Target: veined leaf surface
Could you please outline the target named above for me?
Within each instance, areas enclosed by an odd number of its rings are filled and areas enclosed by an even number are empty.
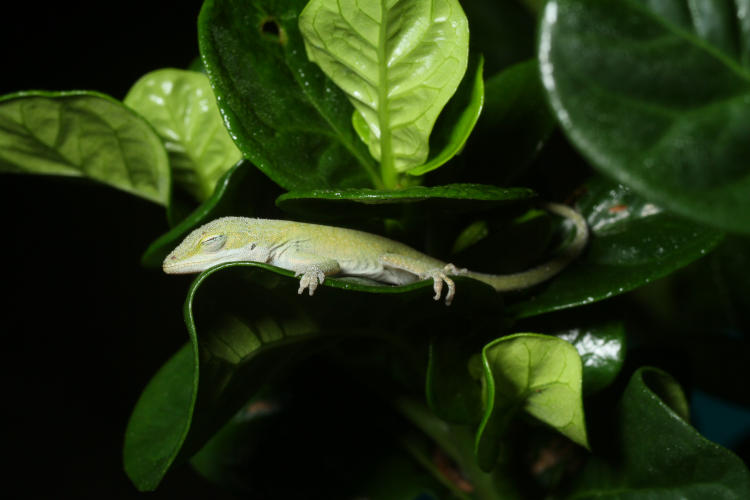
[[[39,174],[82,177],[101,182],[160,204],[166,204],[169,184],[169,168],[166,153],[157,135],[145,120],[109,96],[94,92],[77,91],[73,92],[24,92],[0,97],[0,172]]]
[[[468,22],[457,0],[415,0],[368,2],[325,0],[312,0],[300,15],[299,26],[304,38],[308,55],[348,96],[367,126],[369,133],[367,140],[371,154],[380,161],[384,176],[423,164],[427,158],[429,136],[438,114],[456,89],[466,70],[468,59]]]
[[[170,164],[175,183],[179,184],[200,201],[208,199],[222,175],[243,158],[225,127],[207,77],[201,73],[176,69],[161,69],[145,75],[135,83],[124,99],[124,103],[148,119],[162,138],[170,157]]]

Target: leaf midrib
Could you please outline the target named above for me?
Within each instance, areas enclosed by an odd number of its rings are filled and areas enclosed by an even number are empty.
[[[390,120],[388,105],[388,75],[387,50],[387,9],[386,0],[380,0],[381,12],[381,20],[379,28],[379,34],[377,50],[378,60],[378,119],[380,123],[380,142],[381,152],[380,156],[381,168],[381,176],[387,187],[392,187],[393,182],[390,180],[395,169],[395,165],[392,148],[391,132],[389,120]]]
[[[748,83],[750,83],[750,72],[735,61],[729,56],[706,41],[698,36],[690,32],[675,25],[647,8],[635,0],[626,0],[626,4],[654,21],[678,37],[695,46],[720,62],[733,72]]]

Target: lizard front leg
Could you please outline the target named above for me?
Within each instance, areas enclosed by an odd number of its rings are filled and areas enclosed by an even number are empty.
[[[467,273],[467,270],[458,268],[452,264],[443,264],[436,260],[430,259],[427,261],[392,253],[386,253],[381,256],[381,262],[386,266],[406,271],[417,276],[420,280],[433,279],[434,300],[439,300],[442,294],[443,286],[447,286],[448,290],[445,296],[445,304],[450,305],[455,295],[455,283],[448,275],[462,275]]]
[[[326,276],[334,275],[340,273],[340,265],[336,260],[324,258],[318,256],[302,253],[296,253],[293,258],[286,262],[284,267],[294,271],[296,277],[300,277],[300,282],[298,294],[302,294],[307,289],[311,297],[313,295],[319,284],[323,284]]]

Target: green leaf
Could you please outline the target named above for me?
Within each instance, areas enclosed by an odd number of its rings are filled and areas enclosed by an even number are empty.
[[[459,253],[474,245],[485,238],[489,235],[489,229],[486,221],[482,220],[478,220],[468,225],[457,237],[450,252],[453,254]]]
[[[407,0],[399,2],[344,3],[333,0],[311,0],[300,16],[299,23],[309,58],[319,64],[322,69],[347,95],[370,129],[367,141],[370,152],[381,164],[381,173],[387,187],[395,187],[395,174],[423,164],[427,159],[430,132],[440,112],[457,88],[466,70],[468,59],[468,22],[457,0]]]
[[[469,63],[469,68],[455,94],[438,118],[430,138],[430,155],[428,161],[424,164],[411,169],[406,172],[411,175],[422,175],[443,165],[456,155],[460,153],[478,121],[484,102],[483,58],[481,56]]]
[[[603,423],[601,444],[592,439],[596,454],[585,466],[569,498],[654,499],[737,499],[750,497],[750,473],[741,460],[729,451],[707,440],[684,420],[686,404],[681,389],[669,375],[654,368],[642,368],[634,373],[622,397],[612,422]]]
[[[474,180],[497,184],[504,184],[518,176],[524,168],[528,166],[546,143],[556,126],[555,119],[548,106],[536,59],[531,59],[512,66],[490,77],[485,83],[485,101],[482,114],[466,146],[464,155],[466,163],[465,174]]]
[[[197,364],[194,348],[188,343],[160,368],[143,391],[131,415],[125,435],[123,458],[125,471],[139,490],[152,490],[156,488],[164,475],[173,462],[189,430],[197,392],[198,381]]]
[[[554,335],[574,346],[581,358],[583,374],[583,391],[586,395],[594,393],[610,385],[619,373],[622,367],[625,356],[625,343],[626,339],[624,324],[620,321],[609,321],[602,323],[584,324],[583,326],[555,331]]]
[[[353,130],[350,122],[353,109],[346,96],[307,58],[296,20],[306,0],[273,1],[209,0],[204,3],[198,22],[200,48],[206,70],[228,130],[243,155],[275,182],[288,190],[339,187],[381,187],[376,164]]]
[[[484,320],[475,316],[472,329],[465,330],[461,336],[448,334],[438,335],[431,339],[426,379],[426,399],[431,410],[440,418],[451,423],[477,425],[482,418],[480,386],[476,379],[480,377],[481,368],[478,364],[478,354],[492,331],[495,337],[502,330],[495,316]],[[584,315],[564,315],[559,313],[529,320],[515,327],[527,330],[547,332],[573,345],[581,358],[582,365],[583,395],[590,395],[612,384],[622,367],[625,355],[625,330],[622,321],[600,320],[589,311]]]
[[[583,255],[557,277],[542,285],[529,295],[519,298],[515,304],[509,306],[509,311],[521,318],[560,309],[582,305],[605,299],[628,291],[667,275],[706,254],[722,240],[723,234],[718,231],[702,227],[673,215],[652,203],[645,200],[626,187],[612,183],[600,177],[594,177],[583,186],[585,193],[578,203],[578,208],[587,220],[591,235],[590,242]]]
[[[353,218],[377,215],[398,215],[406,204],[419,204],[426,211],[434,209],[436,205],[452,211],[479,211],[509,203],[530,200],[536,197],[536,193],[527,188],[502,188],[493,186],[476,184],[449,184],[451,185],[429,187],[413,186],[393,191],[365,189],[316,190],[284,193],[276,201],[277,206],[283,210],[308,217],[329,218]]]
[[[642,1],[554,0],[547,3],[542,16],[539,55],[545,85],[559,121],[576,147],[600,170],[674,212],[729,231],[750,233],[750,140],[750,50],[747,0],[736,2]]]
[[[163,260],[171,250],[175,248],[189,232],[198,226],[223,216],[257,216],[263,213],[262,208],[270,203],[279,192],[278,188],[251,164],[243,160],[226,172],[218,182],[214,192],[210,198],[205,201],[169,231],[150,244],[141,258],[141,265],[150,268],[156,268],[161,267]]]
[[[146,121],[110,97],[97,92],[24,92],[0,97],[0,171],[5,172],[84,177],[101,182],[160,204],[166,204],[169,185],[169,170],[167,156],[159,138]]]
[[[521,407],[527,412],[579,444],[588,448],[582,401],[582,373],[581,360],[575,348],[569,343],[555,337],[526,333],[521,333],[498,339],[486,345],[482,350],[484,415],[476,436],[476,451],[478,463],[483,470],[488,471],[492,469],[497,460],[502,438],[509,421]]]
[[[146,74],[135,83],[124,99],[124,103],[146,118],[158,132],[168,152],[174,182],[201,201],[209,197],[223,174],[243,157],[226,130],[207,77],[203,73],[174,69],[163,69]]]
[[[263,386],[301,357],[329,346],[336,340],[362,335],[385,339],[396,346],[411,333],[415,321],[429,329],[451,324],[456,330],[480,304],[486,309],[497,309],[498,296],[491,287],[469,279],[457,278],[456,282],[461,291],[450,308],[432,300],[432,282],[422,281],[404,286],[388,286],[344,278],[328,278],[312,297],[297,295],[299,280],[293,272],[254,262],[235,262],[214,267],[197,276],[188,293],[184,311],[192,351],[165,365],[144,391],[129,422],[125,445],[125,467],[130,478],[139,490],[154,490],[172,465],[193,455]],[[168,427],[173,432],[161,432]]]
[[[178,456],[189,457],[275,373],[289,363],[304,344],[319,333],[318,327],[303,310],[300,302],[290,288],[285,296],[273,292],[279,287],[291,288],[289,280],[274,279],[274,275],[251,268],[235,273],[218,273],[219,266],[198,276],[191,287],[186,300],[184,313],[191,345],[160,370],[139,399],[127,428],[124,453],[126,472],[139,490],[154,490]]]

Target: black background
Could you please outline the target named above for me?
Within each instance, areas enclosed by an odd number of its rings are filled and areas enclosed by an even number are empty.
[[[3,494],[9,498],[142,498],[123,473],[121,454],[123,437],[128,417],[144,385],[163,362],[187,340],[180,310],[190,279],[166,279],[158,272],[141,269],[138,258],[149,243],[167,229],[163,207],[95,183],[66,178],[6,175],[0,177],[0,209],[2,213],[2,262],[4,266],[2,319],[3,441]],[[12,13],[5,5],[1,18],[0,94],[33,89],[55,90],[92,89],[122,99],[132,84],[145,73],[163,67],[186,67],[198,54],[196,21],[202,2],[195,0],[175,2],[137,0],[128,2],[15,2]],[[215,490],[186,466],[172,472],[152,498],[217,498]]]

